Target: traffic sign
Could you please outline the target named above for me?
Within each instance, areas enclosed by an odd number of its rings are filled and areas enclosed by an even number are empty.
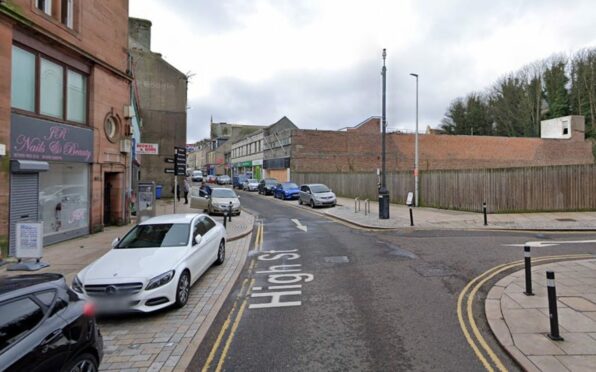
[[[165,158],[165,163],[173,163],[171,164],[175,163],[175,159],[173,158]]]
[[[173,168],[164,168],[164,172],[167,174],[175,174],[175,169]]]
[[[187,151],[185,147],[181,147],[175,146],[174,156],[174,163],[175,175],[180,176],[186,176],[186,168],[187,160],[186,153]]]

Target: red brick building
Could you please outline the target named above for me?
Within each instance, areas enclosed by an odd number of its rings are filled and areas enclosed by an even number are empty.
[[[128,71],[128,0],[7,0],[0,2],[0,77],[0,147],[5,144],[6,154],[0,153],[0,245],[6,255],[8,246],[14,255],[14,232],[16,222],[43,221],[45,245],[102,230],[105,225],[126,223],[128,216],[125,205],[128,191],[130,116],[130,77]]]

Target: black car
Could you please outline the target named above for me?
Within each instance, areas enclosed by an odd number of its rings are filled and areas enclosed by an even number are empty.
[[[95,319],[93,306],[78,297],[76,293],[69,289],[62,275],[49,273],[0,278],[0,370],[15,371],[97,371],[103,355],[103,340]]]
[[[258,188],[258,193],[260,194],[269,195],[273,195],[273,192],[279,182],[277,179],[273,178],[265,178],[260,181]]]

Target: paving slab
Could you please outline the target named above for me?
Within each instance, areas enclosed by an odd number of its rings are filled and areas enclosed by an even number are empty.
[[[543,276],[546,270],[553,270],[557,275],[558,313],[560,334],[565,340],[556,342],[547,337],[550,332],[548,301],[543,289],[536,288],[537,296],[527,296],[523,295],[524,280],[523,269],[502,279],[489,291],[490,296],[485,299],[485,311],[490,328],[498,341],[517,362],[526,370],[554,371],[596,371],[596,296],[592,296],[590,289],[596,287],[596,276],[591,275],[596,269],[596,259],[561,262],[533,266],[533,278]],[[500,303],[502,318],[499,318],[495,303]]]

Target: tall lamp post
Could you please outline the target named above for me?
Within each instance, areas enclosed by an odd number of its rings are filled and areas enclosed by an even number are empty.
[[[415,184],[415,206],[418,207],[419,205],[419,154],[418,131],[418,81],[419,77],[418,74],[410,73],[411,76],[415,77],[416,81],[416,120],[415,143],[415,166],[414,170]]]
[[[386,186],[386,69],[385,61],[386,59],[386,49],[383,49],[382,56],[383,60],[382,73],[382,141],[382,174],[378,197],[379,201],[379,219],[389,219],[389,206],[390,198],[389,192]]]

